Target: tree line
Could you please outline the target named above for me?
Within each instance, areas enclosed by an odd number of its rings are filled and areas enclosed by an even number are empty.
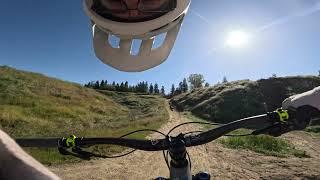
[[[107,80],[96,81],[92,81],[86,84],[85,83],[85,87],[102,90],[116,91],[123,92],[131,92],[151,94],[159,94],[165,96],[170,97],[183,93],[185,93],[191,90],[198,88],[206,87],[210,87],[209,83],[205,81],[204,76],[201,74],[191,74],[187,77],[189,78],[185,78],[180,82],[179,82],[177,86],[174,84],[172,84],[171,88],[169,93],[165,94],[165,87],[163,86],[159,87],[158,83],[150,84],[149,83],[144,81],[140,82],[135,85],[129,85],[128,81],[117,83],[114,80],[113,82],[109,84]],[[220,83],[219,81],[217,84],[223,84],[228,82],[228,81],[225,75]],[[276,74],[272,74],[271,78],[276,78],[277,76]],[[320,69],[318,72],[318,76],[320,76]]]
[[[101,90],[117,91],[122,92],[132,92],[139,93],[154,94],[158,94],[171,97],[179,94],[188,92],[190,90],[197,89],[195,88],[209,87],[210,85],[209,83],[205,81],[204,76],[201,74],[191,74],[186,78],[185,78],[175,86],[175,84],[172,84],[170,92],[167,95],[165,92],[165,87],[163,86],[159,87],[158,83],[151,84],[147,84],[149,83],[145,81],[140,82],[135,85],[129,85],[128,81],[117,83],[114,80],[111,84],[106,80],[96,81],[92,81],[84,85],[86,87]],[[226,77],[224,76],[222,80],[222,83],[226,83],[228,82]]]
[[[165,88],[163,85],[159,90],[159,86],[156,82],[154,85],[144,81],[140,82],[135,85],[129,85],[128,81],[117,83],[114,80],[112,83],[108,83],[108,81],[106,80],[100,80],[102,81],[96,80],[98,81],[92,81],[84,85],[86,87],[99,90],[105,90],[123,92],[132,92],[139,93],[154,94],[158,94],[165,95]]]

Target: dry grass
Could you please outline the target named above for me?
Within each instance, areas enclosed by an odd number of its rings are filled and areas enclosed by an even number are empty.
[[[81,85],[47,77],[40,74],[20,71],[7,67],[0,67],[0,128],[13,137],[61,137],[75,134],[78,136],[109,136],[116,137],[133,130],[144,128],[152,128],[156,129],[169,118],[164,106],[164,99],[156,96],[150,96],[127,93],[104,92],[104,94],[95,91],[81,86]],[[48,164],[75,161],[74,159],[63,157],[57,153],[57,150],[47,149],[34,149],[26,149],[40,161]],[[106,152],[109,148],[101,148]],[[142,138],[145,134],[137,136]]]
[[[219,84],[211,87],[194,89],[190,92],[176,96],[171,99],[171,103],[176,106],[176,109],[183,111],[190,111],[195,115],[204,119],[209,120],[214,122],[225,123],[246,117],[265,113],[265,111],[263,103],[266,103],[270,111],[280,107],[283,100],[291,95],[303,92],[314,88],[315,87],[320,86],[320,77],[314,76],[297,76],[295,77],[288,77],[278,78],[262,79],[257,81],[243,80]]]

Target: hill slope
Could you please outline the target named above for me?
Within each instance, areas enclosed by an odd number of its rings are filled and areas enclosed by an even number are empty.
[[[156,129],[168,119],[168,115],[164,105],[164,99],[157,96],[140,95],[132,93],[126,93],[106,92],[100,93],[92,89],[86,88],[78,84],[63,81],[56,79],[50,78],[40,74],[16,70],[5,66],[0,66],[0,128],[13,137],[60,137],[75,134],[79,136],[119,136],[130,131],[143,128],[151,128]]]
[[[212,87],[196,89],[190,92],[176,96],[171,99],[171,103],[180,111],[190,111],[197,116],[212,121],[223,123],[254,115],[265,113],[263,102],[265,102],[270,110],[280,107],[283,100],[289,96],[294,94],[303,92],[312,89],[317,86],[320,86],[320,77],[309,76],[303,77],[298,76],[296,77],[289,77],[277,78],[263,79],[256,81],[252,81],[246,80],[238,81],[216,85]]]

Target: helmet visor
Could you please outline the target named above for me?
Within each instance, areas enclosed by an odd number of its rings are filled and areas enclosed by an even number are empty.
[[[123,22],[141,22],[151,20],[159,17],[175,9],[177,4],[177,0],[94,0],[91,9],[99,15],[103,17],[114,21]]]

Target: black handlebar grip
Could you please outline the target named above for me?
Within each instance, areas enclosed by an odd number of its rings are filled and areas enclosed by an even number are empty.
[[[295,116],[292,120],[294,125],[294,129],[297,130],[302,130],[306,128],[310,123],[311,119],[312,119],[320,117],[320,111],[316,108],[312,106],[306,105],[304,106],[300,106],[302,107],[297,108],[294,114],[296,114],[293,116]]]

